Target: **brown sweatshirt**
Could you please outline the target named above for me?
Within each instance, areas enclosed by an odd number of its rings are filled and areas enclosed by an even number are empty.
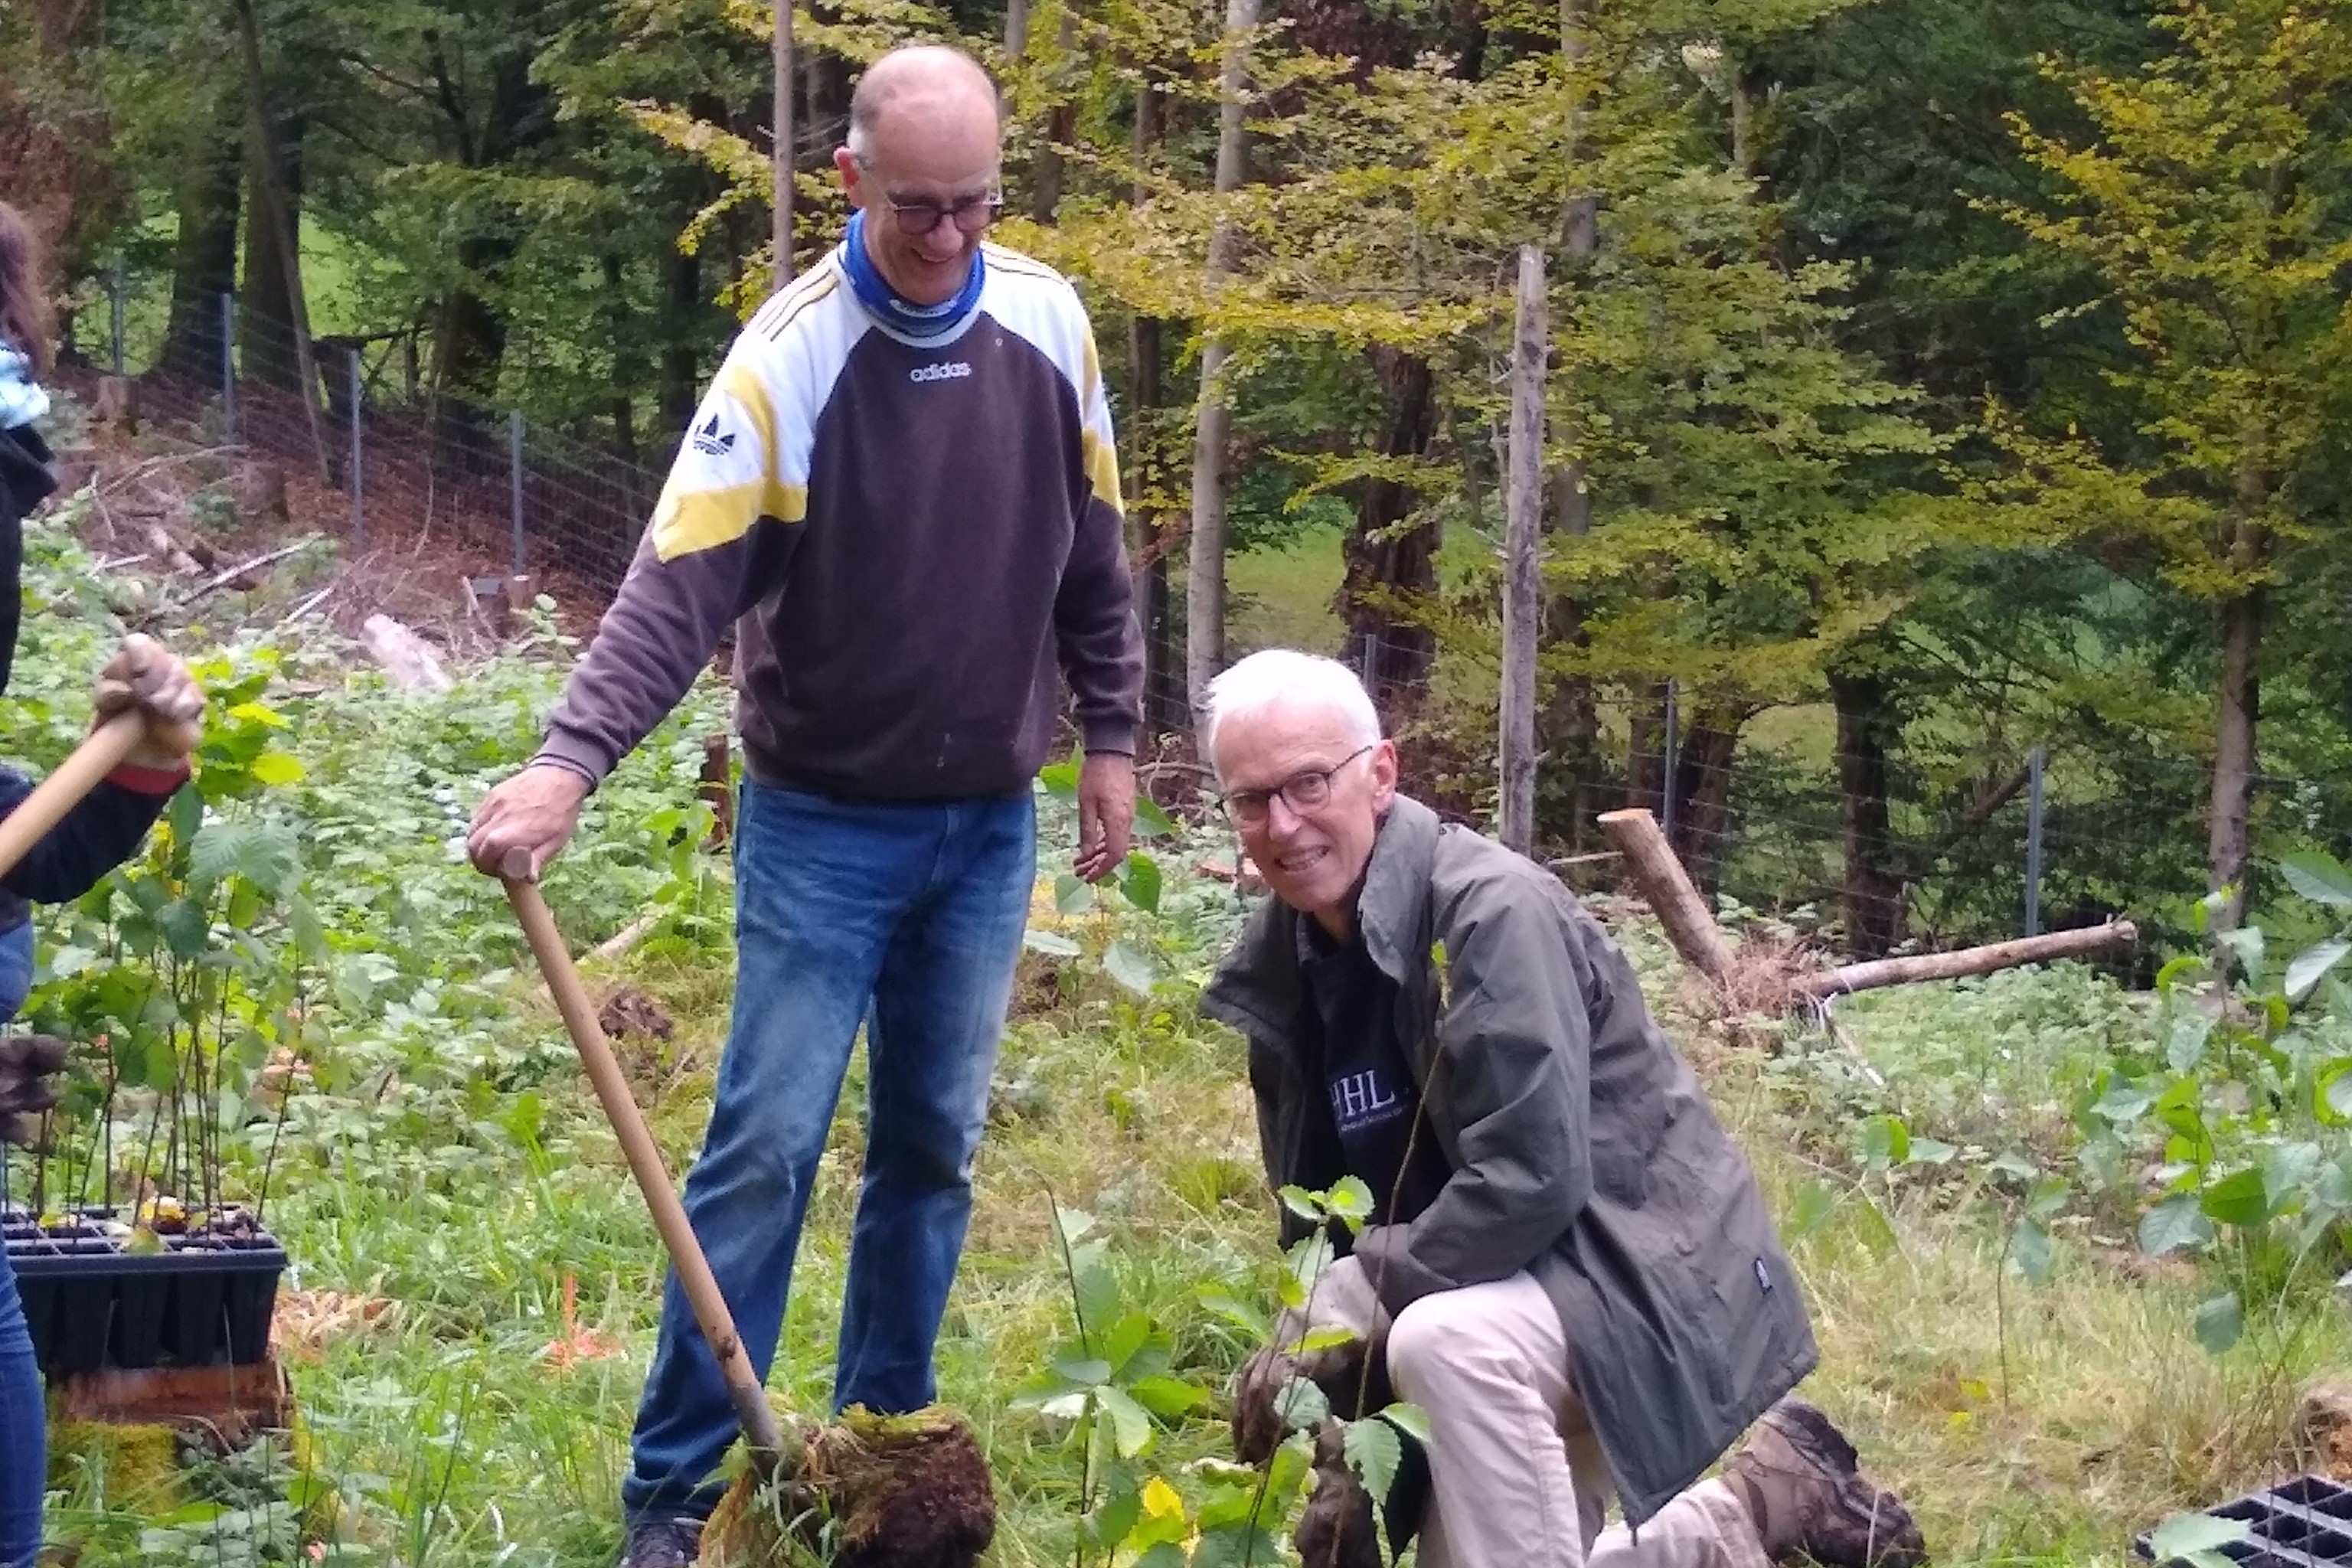
[[[1055,732],[1057,665],[1069,683],[1086,750],[1132,753],[1139,723],[1141,645],[1131,605],[1112,431],[1089,322],[1070,284],[1042,263],[989,245],[981,298],[959,328],[919,344],[889,331],[856,302],[836,251],[764,305],[739,336],[693,420],[629,572],[554,712],[539,757],[598,781],[677,704],[737,620],[737,718],[752,778],[850,799],[929,800],[1010,795],[1028,788]]]

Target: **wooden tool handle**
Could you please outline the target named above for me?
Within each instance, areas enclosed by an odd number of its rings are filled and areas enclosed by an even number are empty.
[[[60,765],[45,777],[17,808],[0,820],[0,875],[5,875],[100,781],[122,764],[145,738],[146,722],[138,710],[118,713],[84,739]]]
[[[538,887],[527,878],[529,856],[520,851],[502,863],[502,881],[599,1100],[619,1141],[702,1331],[712,1351],[757,1461],[772,1467],[783,1446],[780,1427],[741,1345],[730,1314],[671,1181],[670,1175],[598,1022],[596,1012]]]

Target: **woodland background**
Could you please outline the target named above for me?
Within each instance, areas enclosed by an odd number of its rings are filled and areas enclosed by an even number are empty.
[[[1492,805],[1511,268],[1522,244],[1547,251],[1551,321],[1539,827],[1559,856],[1593,850],[1596,810],[1672,800],[1676,846],[1720,898],[1802,913],[1853,952],[2007,933],[2020,924],[2029,794],[2042,795],[2039,901],[2046,925],[2126,911],[2179,937],[2205,893],[2223,926],[2276,893],[2270,858],[2297,847],[2345,849],[2352,713],[2343,459],[2352,420],[2345,266],[2352,258],[2352,11],[2325,3],[2095,0],[1561,0],[1558,5],[1458,0],[1013,0],[1005,5],[842,0],[793,16],[796,261],[811,262],[845,217],[829,163],[859,63],[908,37],[954,38],[991,63],[1010,103],[1005,241],[1071,273],[1092,310],[1119,428],[1157,731],[1180,736],[1200,681],[1251,643],[1300,641],[1356,662],[1412,746],[1416,786],[1473,816]],[[0,16],[0,186],[58,239],[75,359],[104,370],[116,337],[150,399],[284,445],[337,485],[352,384],[378,426],[372,452],[503,489],[509,443],[551,454],[534,547],[594,595],[616,581],[660,472],[733,329],[775,281],[770,214],[772,10],[743,0],[22,0]],[[368,468],[374,528],[398,526],[397,496]]]

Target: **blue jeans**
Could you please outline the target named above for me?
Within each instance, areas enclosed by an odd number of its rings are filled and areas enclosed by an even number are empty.
[[[0,1568],[30,1568],[39,1550],[46,1479],[44,1388],[12,1270],[0,1249]],[[15,1016],[29,991],[34,956],[34,930],[28,921],[0,935],[0,1023]]]
[[[866,1027],[868,1132],[836,1350],[834,1405],[903,1414],[936,1398],[933,1349],[968,1226],[971,1164],[985,1121],[989,1086],[1023,937],[1034,871],[1034,811],[1030,797],[913,804],[842,802],[746,782],[736,832],[738,978],[705,1143],[685,1183],[684,1203],[757,1374],[765,1380],[781,1330],[801,1227],[856,1033]],[[724,1384],[672,1270],[667,1282],[657,1349],[640,1406],[622,1502],[630,1518],[709,1514],[719,1490],[706,1483],[740,1429]]]

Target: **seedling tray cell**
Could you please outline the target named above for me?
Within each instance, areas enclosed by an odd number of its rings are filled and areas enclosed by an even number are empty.
[[[2216,1548],[2221,1554],[2246,1568],[2352,1568],[2352,1489],[2318,1476],[2307,1475],[2207,1510],[2206,1515],[2242,1524],[2245,1537]],[[2153,1558],[2152,1533],[2143,1533],[2134,1542],[2137,1556]]]

